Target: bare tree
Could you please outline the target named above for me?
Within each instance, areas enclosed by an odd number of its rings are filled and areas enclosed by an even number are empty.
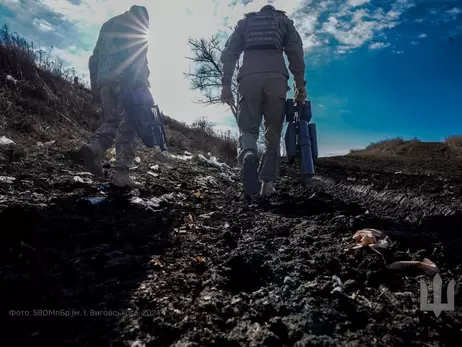
[[[189,38],[188,42],[193,55],[187,58],[194,62],[194,69],[184,74],[186,78],[190,79],[191,83],[191,89],[200,91],[203,96],[198,102],[206,105],[221,104],[220,96],[221,88],[221,83],[223,75],[223,65],[220,58],[224,47],[220,41],[219,36],[215,35],[209,39],[201,38],[199,39]],[[231,88],[234,98],[234,102],[228,107],[236,119],[237,116],[237,104],[239,97],[236,78],[236,74],[233,74]],[[241,62],[237,61],[236,70],[238,70]]]
[[[195,101],[207,105],[221,104],[221,83],[223,75],[223,65],[220,58],[224,47],[219,37],[215,35],[208,39],[204,38],[197,39],[189,38],[188,42],[193,56],[187,58],[193,62],[193,69],[183,75],[191,81],[191,89],[200,91],[203,97]],[[229,106],[229,110],[233,113],[234,117],[237,118],[238,103],[239,98],[238,85],[236,78],[238,73],[234,73],[232,79],[231,88],[234,98],[234,102]],[[257,143],[259,150],[263,150],[265,143],[265,139],[264,135],[265,131],[263,121],[259,129],[259,137]],[[240,64],[240,58],[236,64],[235,71],[239,70]]]

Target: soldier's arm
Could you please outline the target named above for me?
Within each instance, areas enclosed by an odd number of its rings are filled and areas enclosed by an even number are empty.
[[[145,64],[146,68],[147,81],[147,85],[149,89],[151,86],[149,81],[150,71],[148,63],[147,58],[145,59],[146,61],[146,66]]]
[[[143,52],[142,53],[144,57],[143,61],[143,65],[144,73],[146,77],[146,83],[148,88],[151,87],[149,80],[150,75],[150,71],[148,61],[147,55],[148,53],[148,47],[147,45],[143,48]]]
[[[235,29],[227,41],[221,55],[221,61],[223,64],[223,69],[222,86],[230,86],[232,82],[232,79],[236,64],[240,56],[244,49],[244,34],[245,20],[243,19],[238,22]]]
[[[287,19],[287,39],[286,39],[284,51],[287,56],[289,63],[289,69],[294,76],[296,86],[303,86],[305,82],[304,78],[305,72],[305,64],[303,46],[302,40],[299,34],[294,25],[292,20]]]
[[[100,53],[102,38],[102,34],[104,26],[104,24],[102,28],[100,31],[97,42],[93,51],[93,54],[90,56],[88,64],[90,75],[91,88],[94,93],[96,90],[97,83],[98,65],[99,53]]]

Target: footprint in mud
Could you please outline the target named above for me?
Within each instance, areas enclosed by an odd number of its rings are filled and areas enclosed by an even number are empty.
[[[330,195],[322,192],[318,192],[303,196],[296,196],[292,194],[281,194],[273,199],[275,200],[261,204],[262,209],[287,217],[304,217],[328,213],[336,213],[356,215],[363,213],[363,209],[357,205],[353,204],[347,204],[334,198]]]

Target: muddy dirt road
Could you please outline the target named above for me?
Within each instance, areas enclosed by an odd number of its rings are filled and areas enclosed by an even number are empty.
[[[49,149],[26,156],[11,163],[3,163],[0,169],[0,242],[2,311],[4,316],[2,345],[93,346],[179,346],[454,346],[462,339],[461,285],[462,281],[462,243],[461,180],[456,177],[426,174],[416,175],[384,170],[382,165],[323,158],[318,164],[318,175],[308,187],[301,187],[292,180],[293,170],[284,166],[280,186],[281,194],[270,201],[250,204],[242,200],[236,179],[212,169],[181,160],[158,163],[143,156],[133,174],[144,185],[138,190],[128,192],[116,190],[109,185],[93,182],[72,159],[72,155]],[[377,228],[387,233],[394,243],[391,249],[383,253],[386,261],[430,259],[439,267],[445,286],[451,278],[456,281],[455,312],[442,312],[439,317],[419,309],[419,278],[430,284],[431,278],[422,274],[387,270],[381,257],[368,247],[350,251],[353,233],[365,227]],[[103,202],[91,205],[81,197],[106,197]]]

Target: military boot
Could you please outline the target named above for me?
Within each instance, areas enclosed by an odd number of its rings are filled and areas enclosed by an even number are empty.
[[[255,152],[249,152],[244,155],[243,160],[243,183],[244,191],[246,195],[252,197],[258,194],[260,190],[260,183],[258,175],[259,158]]]
[[[104,179],[105,177],[102,164],[102,150],[101,145],[94,143],[84,145],[81,149],[81,156],[83,157],[84,163],[89,172],[96,176],[96,178],[100,179]]]
[[[275,194],[274,182],[263,182],[262,186],[261,187],[260,195],[264,197],[269,197]]]
[[[111,183],[120,188],[125,188],[127,187],[132,189],[137,188],[141,185],[140,184],[132,179],[129,175],[129,173],[128,169],[122,168],[117,168],[114,177]]]

